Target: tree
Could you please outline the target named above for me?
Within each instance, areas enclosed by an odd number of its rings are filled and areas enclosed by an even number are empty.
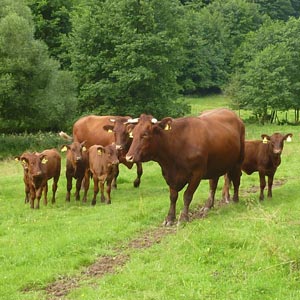
[[[43,40],[48,46],[51,57],[52,57],[60,61],[62,68],[66,68],[69,66],[69,62],[65,58],[65,50],[63,41],[67,34],[71,31],[72,25],[71,26],[70,16],[73,6],[73,0],[27,0],[33,14],[33,18],[35,25],[35,38]]]
[[[179,80],[183,86],[186,93],[197,92],[209,89],[222,89],[224,85],[228,82],[229,75],[232,71],[231,66],[231,61],[234,51],[243,41],[247,33],[258,29],[264,21],[264,17],[258,12],[258,5],[252,3],[248,3],[244,0],[215,0],[209,5],[199,10],[192,6],[186,6],[186,25],[188,29],[188,38],[185,44],[185,54],[183,70]]]
[[[181,66],[182,56],[182,41],[183,29],[180,22],[182,11],[177,1],[173,0],[162,1],[158,0],[147,1],[143,0],[112,0],[110,1],[91,1],[90,5],[77,11],[73,19],[73,30],[69,42],[69,49],[73,68],[79,83],[80,109],[82,113],[93,112],[100,114],[123,114],[138,115],[143,112],[155,114],[157,118],[169,114],[174,116],[181,115],[187,108],[174,102],[178,95],[177,75]]]
[[[282,20],[287,21],[291,16],[298,17],[299,17],[300,9],[299,11],[300,5],[299,0],[248,0],[250,3],[250,1],[259,4],[260,10],[263,14],[269,15],[272,19],[277,20]]]
[[[232,78],[228,89],[234,98],[234,102],[240,107],[252,110],[260,119],[263,122],[269,111],[286,110],[293,108],[296,112],[296,122],[299,117],[300,99],[300,76],[299,72],[300,64],[300,39],[298,35],[300,28],[300,20],[292,18],[287,22],[268,22],[256,32],[250,34],[237,52],[234,61],[236,68],[236,72]]]
[[[46,45],[42,42],[34,39],[34,29],[30,11],[23,1],[5,0],[0,0],[0,44],[0,110],[1,130],[16,131],[20,131],[24,130],[35,131],[41,129],[55,129],[59,126],[63,126],[67,117],[70,117],[76,108],[76,102],[74,81],[69,72],[63,72],[59,71],[59,65],[57,61],[49,58]],[[60,115],[54,116],[53,111],[60,111]],[[69,101],[67,108],[64,101]],[[63,80],[65,85],[61,87]]]

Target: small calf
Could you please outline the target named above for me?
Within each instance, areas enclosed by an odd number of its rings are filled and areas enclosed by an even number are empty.
[[[94,145],[90,147],[88,151],[89,155],[89,169],[92,175],[94,183],[94,195],[92,201],[92,205],[96,205],[96,198],[99,191],[99,184],[100,182],[101,196],[101,202],[105,202],[110,205],[111,201],[111,196],[110,198],[112,180],[118,175],[119,170],[118,165],[119,161],[118,159],[117,152],[115,144],[112,144],[104,147],[100,145]],[[107,191],[107,199],[105,199],[104,192],[104,185],[105,181],[107,185],[106,193]]]
[[[20,160],[25,164],[28,171],[26,178],[28,178],[30,193],[30,204],[31,208],[34,208],[34,202],[37,198],[36,208],[39,208],[39,204],[42,193],[44,190],[44,204],[47,205],[48,180],[53,178],[52,193],[53,191],[52,199],[52,203],[56,202],[55,201],[55,195],[57,188],[57,184],[60,176],[61,164],[61,159],[60,155],[56,149],[48,149],[50,150],[45,150],[41,153],[27,153],[24,155],[20,156]]]
[[[271,198],[272,196],[272,188],[274,176],[277,169],[281,162],[281,155],[284,145],[284,141],[290,140],[293,135],[290,133],[284,135],[279,133],[275,133],[270,136],[266,134],[261,135],[262,140],[251,140],[245,141],[245,156],[242,165],[242,169],[245,173],[249,175],[256,171],[259,173],[260,183],[260,194],[259,199],[262,200],[264,199],[264,190],[266,186],[266,181],[265,176],[269,177],[268,178],[268,197]],[[226,175],[225,178],[225,183],[223,189],[223,197],[227,202],[229,199],[229,189],[230,181]]]
[[[76,179],[76,184],[75,199],[80,201],[80,191],[82,183],[84,183],[84,191],[83,202],[86,202],[88,189],[89,189],[88,163],[88,155],[86,149],[84,145],[85,143],[74,142],[69,145],[63,145],[61,149],[62,153],[66,151],[66,170],[67,188],[66,201],[70,201],[70,194],[72,187],[72,178]]]

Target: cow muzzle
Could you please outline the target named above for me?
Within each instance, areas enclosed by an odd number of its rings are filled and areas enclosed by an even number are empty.
[[[126,161],[131,162],[133,162],[133,155],[126,155]]]
[[[282,150],[280,149],[275,149],[274,148],[273,153],[279,155],[277,154],[281,154]]]
[[[116,150],[122,150],[123,149],[122,145],[117,144],[116,146]]]

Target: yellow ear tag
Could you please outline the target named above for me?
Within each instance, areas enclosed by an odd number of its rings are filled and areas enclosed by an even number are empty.
[[[20,160],[16,157],[15,160],[17,162]]]
[[[171,128],[169,124],[166,124],[165,128],[163,129],[166,130],[170,130]]]
[[[132,138],[133,138],[133,133],[131,132],[133,131],[129,132],[129,137]]]
[[[112,133],[113,131],[110,129],[107,130],[108,133]]]
[[[46,164],[48,161],[48,159],[44,158],[43,158],[41,162],[42,164]]]
[[[22,163],[24,166],[26,163],[26,162],[23,158]]]
[[[65,145],[62,149],[61,147],[61,152],[66,152],[67,151],[67,147]]]
[[[288,136],[286,140],[287,142],[291,142],[292,140],[291,136]]]
[[[88,151],[87,150],[87,149],[84,145],[82,148],[83,153],[84,152]]]
[[[102,155],[102,151],[100,149],[98,150],[97,151],[98,155]]]
[[[268,141],[266,137],[263,138],[263,143],[266,144],[268,143]]]

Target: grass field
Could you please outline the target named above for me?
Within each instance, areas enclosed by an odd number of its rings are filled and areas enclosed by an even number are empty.
[[[141,186],[137,189],[132,188],[136,170],[129,170],[121,166],[118,188],[112,192],[112,205],[96,203],[96,207],[73,200],[69,203],[64,202],[66,183],[63,171],[60,179],[56,204],[45,207],[42,203],[40,210],[31,210],[24,202],[23,172],[21,165],[12,160],[0,161],[0,299],[10,300],[23,299],[116,299],[120,300],[145,299],[234,299],[283,299],[300,299],[300,200],[299,185],[300,155],[299,126],[260,126],[251,124],[246,126],[247,139],[259,138],[262,132],[270,134],[276,131],[295,134],[292,143],[286,143],[282,156],[282,162],[275,176],[276,183],[271,200],[258,201],[258,175],[242,176],[240,203],[223,206],[216,205],[204,219],[196,219],[183,226],[165,230],[160,226],[169,208],[168,187],[162,177],[160,167],[154,162],[145,163]],[[228,100],[220,97],[188,100],[192,105],[192,114],[196,115],[202,110],[220,106],[228,107]],[[194,196],[191,208],[196,209],[199,205],[203,205],[208,194],[208,184],[203,180]],[[103,274],[94,272],[88,267],[93,263],[105,261],[115,261],[115,271]],[[182,207],[182,191],[177,204],[177,215]],[[66,293],[58,294],[56,286],[67,289]],[[220,180],[217,196],[220,200],[222,180]],[[155,234],[160,236],[155,240]]]

